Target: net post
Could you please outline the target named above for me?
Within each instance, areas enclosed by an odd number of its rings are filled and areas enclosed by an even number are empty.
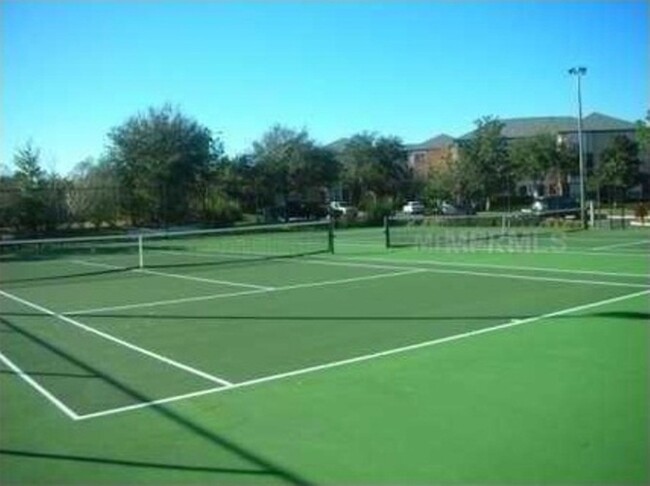
[[[589,226],[592,228],[596,227],[595,226],[595,213],[594,202],[593,200],[589,200],[588,204],[589,218]]]
[[[139,264],[139,268],[142,269],[144,268],[143,244],[143,237],[141,232],[138,236],[138,246]]]
[[[330,218],[329,224],[328,227],[328,252],[332,254],[334,253],[334,226],[335,222],[334,218]]]
[[[389,216],[385,214],[384,219],[384,226],[385,244],[386,248],[390,248],[390,237],[389,220]]]

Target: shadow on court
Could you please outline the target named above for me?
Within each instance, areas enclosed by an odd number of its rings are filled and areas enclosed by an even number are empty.
[[[224,468],[205,466],[195,466],[141,461],[137,461],[114,459],[99,457],[68,454],[44,453],[0,448],[0,454],[29,458],[38,459],[68,461],[130,467],[141,468],[153,468],[173,470],[214,473],[256,475],[262,476],[270,474],[266,471],[262,470],[247,470],[231,468]]]
[[[628,319],[645,320],[650,322],[650,312],[622,311],[606,311],[592,314],[593,316],[598,317],[606,317],[616,319]]]
[[[107,458],[40,452],[9,450],[0,450],[2,454],[40,459],[101,463],[109,465],[130,467],[171,469],[188,471],[198,471],[219,474],[232,474],[264,476],[282,481],[288,484],[299,485],[308,485],[312,483],[292,472],[264,458],[186,417],[159,404],[154,404],[149,408],[164,418],[173,422],[185,430],[204,440],[208,444],[226,451],[236,457],[250,463],[253,467],[249,469],[207,466],[193,466],[178,464],[164,464],[142,461],[129,461]],[[93,377],[99,378],[135,399],[141,402],[149,402],[153,400],[104,372],[83,361],[4,318],[0,316],[0,322],[44,349],[49,351]]]
[[[164,321],[174,320],[183,321],[202,321],[206,324],[222,321],[258,321],[262,322],[289,321],[315,322],[328,321],[371,322],[402,322],[443,321],[495,321],[508,322],[512,320],[522,320],[536,318],[541,314],[459,315],[417,315],[413,316],[395,315],[267,315],[194,314],[163,314],[131,313],[110,313],[99,312],[95,313],[68,314],[72,317],[83,319],[99,318],[106,319],[154,319]],[[548,319],[573,319],[585,317],[602,317],[616,319],[625,319],[650,320],[650,313],[646,312],[624,311],[604,311],[600,312],[561,315],[550,317]],[[15,316],[38,317],[44,314],[36,312],[0,312],[0,316],[10,317]],[[0,332],[15,332],[10,329],[4,329],[0,328]]]
[[[537,315],[428,315],[418,316],[378,315],[353,316],[341,315],[210,315],[162,314],[158,315],[131,313],[113,314],[115,313],[97,313],[69,314],[70,317],[82,319],[93,318],[122,319],[152,319],[185,321],[185,320],[208,321],[246,320],[255,321],[336,321],[381,322],[392,321],[397,322],[446,321],[476,321],[480,320],[495,321],[507,321],[515,319],[525,319],[535,317]],[[25,316],[38,317],[44,314],[33,312],[0,312],[0,316]]]

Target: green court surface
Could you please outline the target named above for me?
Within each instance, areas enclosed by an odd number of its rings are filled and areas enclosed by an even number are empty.
[[[133,251],[67,251],[33,258],[0,257],[0,480],[3,484],[32,483],[410,484],[648,484],[650,477],[649,446],[650,230],[595,230],[535,236],[532,240],[452,244],[452,239],[429,240],[428,245],[386,249],[382,228],[337,230],[334,254],[320,252],[320,243],[294,259],[280,253],[262,258],[211,260],[211,238],[189,245],[165,241],[150,252],[142,269]],[[271,237],[262,237],[251,249],[270,244]],[[185,252],[182,262],[164,256]],[[231,250],[247,245],[238,237]]]

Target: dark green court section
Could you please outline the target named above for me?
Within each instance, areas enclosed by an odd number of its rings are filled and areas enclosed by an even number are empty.
[[[548,484],[647,484],[650,479],[648,459],[648,304],[643,297],[586,311],[583,315],[545,321],[504,331],[347,367],[182,402],[159,409],[151,409],[74,424],[50,407],[45,407],[21,381],[4,372],[0,378],[5,401],[0,411],[2,422],[0,473],[4,482],[87,484],[91,483],[314,484]]]
[[[0,352],[75,412],[83,414],[210,388],[220,385],[205,378],[188,372],[87,331],[55,317],[46,315],[0,295]],[[44,405],[53,406],[38,394]]]
[[[424,272],[338,285],[243,296],[211,302],[198,302],[140,310],[136,309],[79,316],[86,323],[184,362],[234,381],[245,380],[399,347],[550,312],[628,293],[635,289],[486,278],[468,278],[464,276],[431,274]]]

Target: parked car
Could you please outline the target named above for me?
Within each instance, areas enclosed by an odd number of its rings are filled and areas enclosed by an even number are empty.
[[[440,205],[440,213],[444,215],[470,215],[476,213],[472,206],[465,205],[453,205],[443,201]]]
[[[531,207],[532,212],[537,213],[548,211],[555,211],[562,214],[571,215],[579,215],[580,207],[576,200],[568,196],[547,196],[538,198],[534,201]]]
[[[403,213],[411,215],[418,215],[424,213],[424,206],[421,202],[417,201],[409,201],[403,206],[402,211]]]
[[[335,217],[345,216],[352,217],[357,216],[357,209],[352,206],[340,201],[331,201],[329,204],[329,210],[331,215]]]

